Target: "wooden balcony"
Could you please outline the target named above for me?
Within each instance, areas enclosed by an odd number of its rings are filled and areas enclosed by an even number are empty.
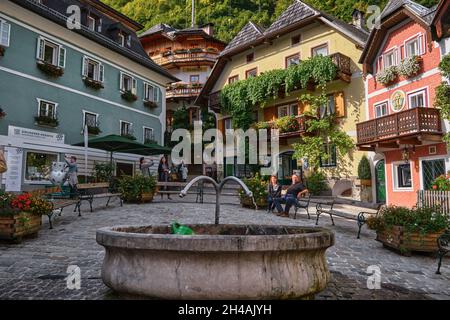
[[[360,150],[374,151],[378,148],[398,149],[402,145],[420,145],[429,142],[438,142],[442,141],[442,124],[439,110],[434,108],[415,108],[357,124],[357,145]]]
[[[335,65],[336,65],[338,70],[337,74],[337,78],[349,83],[351,82],[351,78],[352,74],[351,69],[351,58],[340,53],[335,53],[330,55],[330,57]]]
[[[203,87],[203,83],[195,86],[190,85],[186,84],[188,85],[182,85],[178,86],[176,85],[173,87],[169,87],[166,91],[166,99],[178,99],[189,98],[193,98],[197,97],[200,93]]]
[[[171,65],[178,66],[189,65],[193,63],[196,63],[208,65],[213,65],[216,61],[218,57],[219,53],[217,52],[208,52],[202,51],[204,52],[196,52],[178,53],[172,52],[161,55],[151,57],[154,62],[161,66],[166,66]]]
[[[279,136],[280,144],[285,145],[287,145],[287,140],[290,139],[295,139],[308,134],[307,129],[307,121],[314,118],[308,115],[300,115],[295,117],[299,125],[299,129],[295,131],[279,133]],[[274,128],[275,121],[269,121],[271,128]],[[271,131],[268,131],[268,140],[271,140]]]

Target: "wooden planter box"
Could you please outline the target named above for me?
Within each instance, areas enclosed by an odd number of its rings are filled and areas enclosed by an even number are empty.
[[[241,197],[240,199],[242,207],[255,209],[254,203],[253,202],[251,198],[247,197]],[[260,199],[256,201],[259,210],[260,209],[265,209],[268,207],[268,203],[267,200],[261,199]]]
[[[408,233],[404,231],[403,227],[396,226],[391,229],[385,230],[381,232],[378,231],[376,240],[380,242],[385,246],[397,250],[399,250],[402,254],[409,255],[413,252],[431,252],[433,253],[438,251],[438,247],[437,242],[438,237],[442,235],[444,231],[430,234],[422,235],[418,233]]]
[[[153,192],[151,193],[142,193],[141,196],[141,202],[144,203],[148,203],[153,202],[154,197],[154,193]]]
[[[0,217],[0,239],[3,240],[13,241],[19,243],[23,240],[21,239],[28,236],[31,237],[36,237],[41,227],[42,222],[42,218],[41,216],[26,214],[19,214],[9,217]],[[23,223],[22,219],[25,215],[29,220]]]

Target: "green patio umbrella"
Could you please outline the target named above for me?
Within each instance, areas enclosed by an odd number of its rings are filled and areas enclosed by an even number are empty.
[[[100,149],[111,153],[110,158],[112,164],[113,154],[115,152],[119,152],[135,154],[140,155],[149,155],[168,154],[171,152],[171,148],[164,147],[157,144],[142,144],[138,142],[119,135],[109,135],[107,136],[95,138],[88,140],[88,144],[89,148]],[[74,146],[85,146],[85,142],[75,143]]]

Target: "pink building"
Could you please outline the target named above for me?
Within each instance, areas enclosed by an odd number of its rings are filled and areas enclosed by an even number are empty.
[[[438,68],[442,55],[440,45],[435,40],[433,21],[437,11],[436,7],[427,8],[408,0],[390,0],[382,14],[380,28],[374,28],[361,58],[366,76],[366,95],[369,120],[357,124],[358,149],[372,152],[374,197],[376,202],[413,207],[417,201],[417,191],[431,188],[432,181],[438,176],[450,170],[449,156],[446,145],[442,141],[443,134],[446,130],[438,109],[433,108],[436,87],[444,80]]]

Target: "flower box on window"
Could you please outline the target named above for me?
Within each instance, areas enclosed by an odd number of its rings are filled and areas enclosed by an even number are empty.
[[[170,51],[166,51],[162,53],[162,56],[165,57],[169,56],[173,53]]]
[[[4,116],[5,118],[7,114],[6,113],[1,107],[0,109],[0,119],[4,118]]]
[[[99,126],[90,126],[86,127],[88,128],[88,133],[92,135],[97,135],[101,133],[101,131]]]
[[[156,140],[152,139],[145,139],[144,144],[158,144],[158,142]]]
[[[203,52],[203,49],[201,48],[192,48],[191,50],[190,48],[190,53],[199,53]]]
[[[84,84],[88,87],[92,88],[96,90],[99,90],[104,88],[104,86],[102,82],[94,80],[90,78],[86,77],[84,77],[83,80]]]
[[[409,78],[415,76],[421,71],[423,59],[421,57],[417,56],[413,56],[403,60],[396,70],[398,70],[398,74],[406,78]]]
[[[126,91],[122,93],[121,97],[125,100],[129,102],[134,102],[138,99],[137,95],[136,95],[130,91]]]
[[[212,47],[208,47],[206,50],[207,52],[212,53],[217,53],[218,51],[216,48]]]
[[[64,73],[64,69],[60,67],[56,66],[44,61],[40,60],[37,61],[37,66],[41,71],[49,76],[54,77],[61,77]]]
[[[5,52],[5,48],[1,46],[0,47],[0,57],[4,56]]]
[[[36,116],[35,119],[36,123],[40,125],[52,127],[57,127],[59,124],[58,118],[57,120],[56,118],[49,116]]]
[[[133,134],[129,133],[127,134],[122,134],[121,136],[130,140],[134,140],[133,141],[137,140],[135,136]]]
[[[398,76],[398,70],[396,66],[391,66],[381,71],[377,74],[376,79],[377,81],[385,86],[387,86],[393,83],[397,80]]]
[[[144,100],[144,106],[149,108],[153,109],[158,107],[158,104],[156,102],[147,100]]]
[[[188,50],[184,49],[178,49],[173,51],[175,52],[173,53],[178,54],[184,54],[188,53]]]
[[[201,88],[203,85],[200,83],[192,83],[191,86],[193,88]]]

